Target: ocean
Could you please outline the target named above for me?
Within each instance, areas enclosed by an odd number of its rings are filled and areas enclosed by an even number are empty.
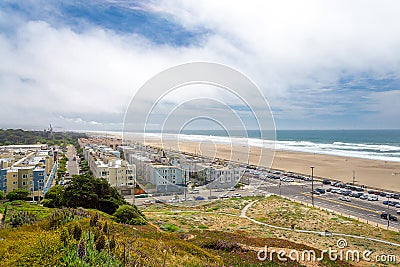
[[[372,159],[386,161],[393,161],[400,162],[400,130],[276,130],[276,136],[275,149],[282,150],[302,152],[323,154]],[[225,131],[211,130],[185,130],[181,133],[180,140],[195,141],[209,140],[218,143],[229,143],[230,139]],[[247,137],[234,132],[230,132],[231,137],[237,142],[257,146],[270,146],[274,143],[266,137],[263,142],[260,138],[260,132],[249,130],[247,133]],[[269,136],[267,134],[262,136]]]
[[[249,145],[263,147],[275,147],[276,150],[281,150],[301,152],[322,154],[371,159],[386,161],[400,162],[400,128],[393,130],[277,130],[275,143],[267,137],[272,135],[265,132],[262,139],[259,131],[253,130],[248,130],[246,136],[238,132],[230,131],[230,138],[225,131],[219,130],[183,130],[180,135],[179,140],[199,142],[204,141],[209,141],[226,144],[233,142],[245,145]],[[146,132],[147,136],[159,137],[161,133],[153,132]],[[174,139],[177,134],[167,134],[163,133],[165,139],[169,136]],[[104,135],[105,131],[98,131]],[[119,131],[114,133],[121,134]],[[107,131],[109,134],[113,131]]]

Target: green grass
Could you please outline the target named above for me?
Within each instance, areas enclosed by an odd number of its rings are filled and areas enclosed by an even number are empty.
[[[7,206],[7,214],[22,212],[26,213],[30,213],[36,216],[37,220],[41,220],[49,216],[53,211],[53,209],[44,207],[40,205],[27,202],[28,201],[17,200],[16,201],[10,202],[6,202],[1,205],[0,206],[0,211],[3,215],[6,208]],[[8,222],[10,216],[6,216],[6,218],[5,222]]]

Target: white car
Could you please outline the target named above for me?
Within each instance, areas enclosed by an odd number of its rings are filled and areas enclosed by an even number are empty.
[[[148,200],[144,200],[143,204],[146,205],[150,205],[154,203],[152,201],[147,199]]]
[[[373,195],[368,197],[368,201],[378,201],[378,197],[379,196]]]
[[[225,194],[223,194],[218,197],[222,198],[229,198],[229,195]]]
[[[347,202],[351,202],[350,198],[346,196],[342,196],[338,198],[340,199],[339,200]]]
[[[237,193],[235,193],[231,195],[231,197],[236,198],[240,198],[241,196],[241,194]]]

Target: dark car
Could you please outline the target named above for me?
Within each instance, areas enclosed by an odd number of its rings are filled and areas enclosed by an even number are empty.
[[[322,183],[326,185],[330,185],[331,183],[331,181],[327,179],[325,179],[325,181],[324,179]]]
[[[320,194],[324,194],[326,192],[325,189],[321,188],[317,188],[314,190],[320,193]]]
[[[398,221],[397,217],[393,215],[389,214],[389,220],[392,221]],[[379,216],[383,219],[387,219],[386,220],[388,219],[388,215],[387,213],[383,213]]]
[[[384,192],[380,192],[379,195],[383,197],[386,197],[386,193]]]
[[[398,199],[400,199],[400,194],[397,194],[397,193],[393,195],[393,198]]]
[[[205,200],[205,198],[201,196],[197,196],[195,199],[196,201],[200,201]]]
[[[368,190],[368,193],[371,194],[375,194],[376,191],[374,190]]]

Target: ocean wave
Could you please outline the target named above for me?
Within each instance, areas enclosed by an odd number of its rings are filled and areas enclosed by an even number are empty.
[[[229,137],[224,136],[185,134],[151,133],[145,133],[145,138],[160,138],[190,142],[212,142],[218,144],[222,144],[248,146],[252,146],[279,150],[299,152],[320,154],[341,156],[344,157],[351,157],[387,161],[400,162],[400,146],[384,144],[353,143],[339,142],[338,141],[330,143],[320,143],[308,141],[298,141],[280,140],[276,141],[257,138]]]
[[[181,135],[171,134],[150,133],[145,136],[161,138],[161,136],[166,139],[175,139],[179,138],[180,141],[193,142],[211,142],[219,144],[226,144],[261,147],[266,148],[274,148],[278,150],[311,153],[361,158],[385,161],[391,161],[400,162],[400,147],[386,144],[373,144],[351,143],[340,142],[326,143],[319,143],[307,141],[280,141],[266,140],[255,138],[227,137],[225,136],[201,135],[197,135],[179,134]]]

